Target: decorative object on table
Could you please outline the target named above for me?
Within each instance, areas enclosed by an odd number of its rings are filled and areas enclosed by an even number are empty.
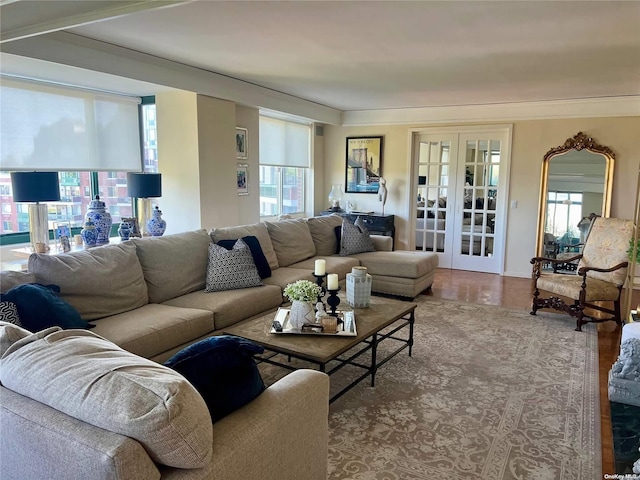
[[[388,191],[387,193],[386,180],[382,177],[380,177],[379,180],[378,198],[382,205],[382,215],[384,215],[384,209],[387,199]]]
[[[139,228],[141,229],[140,233],[143,237],[150,235],[147,230],[147,225],[153,214],[152,202],[151,198],[162,197],[161,174],[157,173],[137,173],[129,172],[127,175],[127,189],[130,197],[137,199],[137,215]]]
[[[308,323],[315,324],[315,314],[312,302],[316,301],[317,297],[321,294],[321,287],[308,280],[299,280],[286,286],[283,292],[286,297],[292,302],[290,312],[289,322],[294,329],[301,330],[303,325]]]
[[[237,164],[237,171],[236,175],[237,179],[237,195],[249,195],[248,178],[248,171],[249,167],[248,164]]]
[[[58,251],[63,251],[63,246],[61,241],[62,237],[67,237],[69,240],[71,237],[71,226],[70,222],[54,222],[53,225],[54,240]]]
[[[89,219],[85,220],[83,229],[81,231],[81,236],[84,243],[85,247],[91,247],[97,245],[97,233],[94,222]]]
[[[241,159],[248,159],[248,129],[240,127],[236,127],[236,158]]]
[[[330,315],[337,316],[336,310],[338,305],[340,304],[340,299],[337,295],[340,289],[338,282],[338,274],[329,274],[327,277],[327,292],[329,293],[329,297],[327,299],[327,303],[331,309]]]
[[[90,202],[88,210],[85,216],[85,220],[91,220],[94,224],[97,235],[97,244],[104,244],[109,243],[109,239],[112,223],[112,218],[110,213],[106,211],[106,206],[105,202],[101,201],[99,195],[96,195],[94,200]]]
[[[75,234],[73,238],[74,238],[74,244],[77,246],[82,246],[83,244],[82,234]]]
[[[66,253],[71,251],[71,245],[69,237],[64,235],[60,237],[60,248],[62,252]]]
[[[36,244],[43,244],[45,249],[41,253],[46,252],[49,248],[48,206],[43,201],[60,201],[60,196],[58,178],[57,172],[13,172],[11,175],[13,197],[13,201],[17,203],[26,202],[31,202],[28,208],[30,243],[34,251],[43,250],[41,245],[36,250]]]
[[[131,235],[131,225],[127,222],[123,220],[121,220],[118,230],[118,233],[122,241],[124,241],[129,240],[129,239]]]
[[[315,308],[315,317],[316,323],[322,324],[322,318],[328,315],[326,311],[325,310],[325,305],[321,302],[320,301],[316,303]]]
[[[321,322],[323,329],[324,333],[336,333],[337,329],[337,316],[326,315],[321,318]]]
[[[371,275],[367,273],[367,267],[357,266],[352,268],[352,271],[346,275],[346,280],[347,302],[352,308],[365,308],[370,306],[371,289],[372,279]]]
[[[609,401],[623,403],[631,405],[640,406],[640,338],[631,337],[625,340],[621,344],[619,357],[612,367],[609,373],[608,388]]]
[[[329,206],[328,211],[333,212],[343,212],[342,206],[344,197],[341,184],[332,184],[331,189],[328,196]]]
[[[321,288],[321,292],[317,299],[317,303],[322,305],[324,310],[324,305],[322,299],[326,292],[326,290],[323,285],[324,278],[326,277],[326,260],[322,259],[315,260],[313,276],[316,278],[316,284]],[[317,310],[317,304],[315,309]]]
[[[346,336],[350,337],[357,336],[357,332],[355,318],[355,314],[353,310],[341,311],[335,316],[325,315],[320,322],[307,323],[301,328],[294,328],[290,322],[291,314],[290,308],[280,307],[276,313],[274,318],[267,326],[268,332],[272,334],[301,335],[315,335]],[[325,325],[328,325],[328,331]],[[331,327],[335,324],[334,329]]]
[[[379,187],[379,180],[382,174],[381,166],[382,164],[383,140],[383,136],[368,136],[364,137],[346,137],[346,193],[378,193]]]
[[[166,229],[166,221],[162,217],[162,212],[157,205],[154,210],[151,218],[147,224],[147,231],[149,235],[154,236],[162,236]]]
[[[120,222],[125,222],[129,224],[130,231],[129,235],[130,239],[132,237],[140,237],[142,236],[138,219],[137,217],[122,217]]]

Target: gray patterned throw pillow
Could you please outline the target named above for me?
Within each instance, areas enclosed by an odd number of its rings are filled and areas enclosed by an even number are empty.
[[[232,249],[228,250],[221,246],[214,243],[209,243],[209,260],[207,270],[206,285],[205,292],[211,292],[245,288],[263,285],[254,262],[250,249],[242,239],[238,239]]]
[[[19,326],[22,326],[18,312],[16,304],[12,302],[8,301],[0,301],[0,320],[6,322]]]
[[[343,218],[341,240],[340,256],[345,256],[358,253],[375,251],[370,235],[361,217],[358,217],[353,225],[347,218]]]

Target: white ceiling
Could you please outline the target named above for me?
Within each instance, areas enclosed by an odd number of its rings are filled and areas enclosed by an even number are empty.
[[[494,1],[187,1],[5,1],[0,1],[2,52],[21,53],[21,44],[37,37],[48,39],[51,32],[62,30],[110,44],[104,46],[105,51],[114,45],[211,72],[341,111],[511,103],[640,95],[640,1]],[[3,54],[0,71],[18,74],[29,67],[29,75],[49,78],[61,75],[50,63],[26,62],[24,58]],[[163,88],[154,84],[154,75],[141,79],[148,83],[126,82],[114,75],[105,78],[111,89],[137,94],[153,94]],[[92,86],[102,74],[85,75],[78,60],[70,58],[65,63],[76,64],[71,77],[76,83]],[[47,60],[43,48],[37,58]]]

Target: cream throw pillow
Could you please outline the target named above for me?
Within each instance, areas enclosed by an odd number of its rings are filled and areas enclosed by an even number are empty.
[[[209,463],[212,453],[212,440],[213,430],[210,416],[205,402],[190,383],[175,371],[126,351],[105,339],[86,330],[65,330],[55,331],[55,327],[16,341],[5,353],[0,364],[0,382],[7,388],[95,426],[133,438],[141,443],[155,462],[174,467],[188,469],[201,468]]]

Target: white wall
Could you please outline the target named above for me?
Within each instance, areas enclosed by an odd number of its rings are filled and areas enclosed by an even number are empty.
[[[591,136],[599,143],[610,147],[616,155],[611,212],[611,217],[632,218],[634,205],[640,150],[637,143],[637,134],[640,129],[640,116],[630,117],[561,119],[519,121],[513,122],[512,154],[509,205],[513,199],[518,201],[518,208],[508,210],[505,262],[505,275],[527,277],[531,274],[530,258],[534,256],[537,224],[541,169],[543,156],[550,149],[563,144],[566,139],[581,131]],[[382,168],[389,192],[385,213],[396,215],[396,249],[407,249],[409,244],[408,219],[410,205],[406,205],[410,166],[409,132],[412,128],[433,126],[427,124],[344,127],[325,126],[325,186],[335,182],[344,184],[345,172],[345,140],[347,136],[366,135],[384,135],[383,163]],[[381,211],[376,194],[348,194],[345,199],[356,202],[358,209]]]

